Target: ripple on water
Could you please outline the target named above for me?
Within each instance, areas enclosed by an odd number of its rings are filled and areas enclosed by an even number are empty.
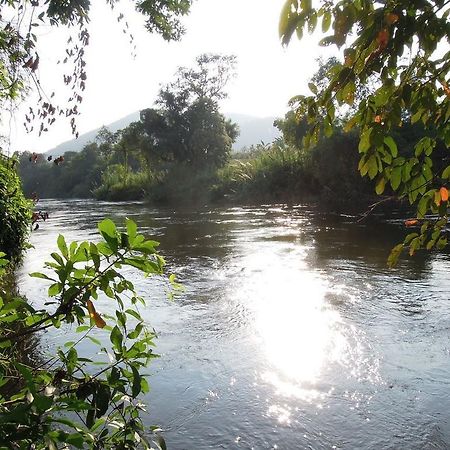
[[[135,219],[147,235],[157,236],[171,272],[177,273],[185,285],[185,292],[172,302],[165,300],[165,283],[157,279],[141,279],[132,272],[128,273],[149,304],[142,314],[160,333],[156,348],[163,357],[151,366],[151,423],[159,422],[165,428],[169,448],[176,450],[195,448],[316,449],[395,449],[450,448],[448,379],[450,347],[448,293],[448,255],[421,255],[402,262],[394,272],[386,268],[386,256],[402,232],[396,223],[354,224],[353,218],[325,214],[310,206],[268,205],[264,207],[208,208],[197,210],[147,207],[141,203],[118,203],[54,200],[42,202],[40,208],[50,210],[50,219],[32,238],[35,248],[30,251],[19,279],[24,292],[38,304],[45,298],[45,286],[39,287],[24,274],[39,269],[45,255],[54,250],[57,233],[64,233],[69,239],[92,239],[97,224],[105,215],[120,223],[126,216]],[[43,339],[49,350],[64,336],[47,333]],[[112,306],[106,299],[100,299],[102,311]]]

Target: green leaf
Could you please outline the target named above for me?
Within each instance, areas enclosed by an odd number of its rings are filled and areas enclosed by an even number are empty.
[[[128,336],[129,339],[136,339],[140,334],[143,329],[143,325],[144,324],[140,323],[136,325],[135,330],[129,333]]]
[[[450,165],[448,166],[443,170],[442,174],[442,178],[445,179],[450,180]]]
[[[64,266],[64,261],[58,253],[53,252],[52,254],[51,252],[51,256],[60,266]]]
[[[116,237],[117,233],[117,231],[116,227],[114,223],[111,219],[105,219],[98,224],[98,228],[101,234],[103,235],[105,234],[111,237]]]
[[[38,272],[34,272],[29,274],[30,277],[38,278],[53,281],[57,281],[53,279],[42,273]]]
[[[369,166],[368,174],[370,179],[372,180],[378,173],[379,169],[378,164],[374,155],[373,155],[369,158],[368,162]]]
[[[132,220],[128,218],[126,218],[126,226],[129,239],[131,241],[136,237],[137,233],[137,224]]]
[[[336,43],[336,39],[335,36],[328,36],[324,38],[322,38],[319,42],[319,46],[321,46],[326,47]]]
[[[404,240],[404,244],[406,245],[410,243],[412,239],[413,239],[419,236],[419,234],[415,232],[407,235]]]
[[[80,449],[84,448],[85,439],[84,438],[80,433],[74,433],[66,436],[65,435],[65,439],[64,439],[67,444],[72,445]]]
[[[331,13],[327,10],[326,10],[323,15],[322,24],[322,32],[325,33],[329,30],[331,23]]]
[[[390,150],[392,157],[396,158],[398,154],[398,149],[396,143],[392,137],[390,136],[386,136],[384,139],[384,143],[387,145]]]
[[[138,312],[131,309],[128,309],[124,312],[130,315],[140,321],[143,320]]]
[[[392,189],[395,191],[398,189],[401,183],[402,179],[402,166],[396,166],[398,167],[394,167],[391,173],[390,180]]]
[[[423,110],[418,110],[411,118],[411,124],[413,124],[417,122],[421,117],[423,113]]]
[[[131,365],[131,367],[133,374],[132,391],[132,395],[135,399],[138,396],[141,391],[141,378],[142,378],[138,371],[134,365]]]
[[[287,0],[284,5],[280,16],[279,25],[279,35],[281,39],[283,45],[287,45],[289,42],[295,30],[297,29],[297,31],[303,27],[304,23],[304,17],[301,21],[297,13],[292,11],[293,0]]]
[[[48,290],[48,295],[49,297],[53,297],[61,293],[63,285],[60,283],[55,283],[51,285]]]
[[[392,249],[388,258],[387,262],[389,267],[393,267],[397,264],[399,257],[400,256],[402,252],[404,247],[402,242],[402,244],[399,244]]]
[[[424,195],[420,200],[417,207],[417,217],[420,218],[424,218],[427,212],[430,200],[430,198],[429,197]]]
[[[369,151],[370,145],[370,137],[372,132],[372,128],[367,128],[361,135],[359,144],[358,149],[360,153],[366,153],[368,149]]]
[[[67,259],[69,257],[67,245],[65,240],[64,236],[60,234],[57,239],[57,244],[60,251],[63,256]]]
[[[115,326],[111,332],[110,337],[110,339],[115,348],[119,351],[121,351],[123,338],[123,335],[117,326]]]
[[[380,195],[384,192],[385,187],[386,183],[386,179],[383,175],[378,181],[375,189],[377,194]]]

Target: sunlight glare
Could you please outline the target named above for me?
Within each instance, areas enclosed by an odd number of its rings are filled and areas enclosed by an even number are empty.
[[[276,265],[276,256],[270,255],[272,263],[269,271],[267,267],[255,270],[260,261],[268,261],[262,254],[254,254],[247,261],[252,268],[251,293],[253,299],[254,315],[255,319],[254,324],[257,337],[260,342],[269,367],[261,376],[262,380],[271,383],[281,395],[298,397],[311,402],[322,397],[323,393],[314,387],[320,380],[320,374],[329,363],[342,361],[347,345],[347,340],[341,331],[342,321],[339,313],[326,302],[326,295],[330,288],[323,278],[309,270],[308,266],[302,261],[296,261],[289,267]]]

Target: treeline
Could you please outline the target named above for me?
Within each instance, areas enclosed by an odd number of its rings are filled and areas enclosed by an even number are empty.
[[[198,56],[195,68],[181,68],[177,71],[175,81],[161,88],[155,107],[141,111],[140,120],[115,133],[102,129],[95,142],[89,144],[79,153],[67,153],[58,159],[25,153],[20,156],[20,169],[25,191],[29,194],[34,192],[41,197],[95,197],[100,199],[121,200],[148,198],[156,202],[184,201],[191,196],[190,200],[200,200],[199,195],[205,185],[210,185],[213,175],[229,161],[232,145],[238,135],[238,127],[219,112],[219,101],[226,97],[225,87],[234,71],[235,57],[210,54]]]
[[[283,137],[271,144],[254,146],[239,153],[231,154],[232,145],[238,135],[238,127],[220,113],[218,102],[226,96],[225,87],[233,73],[235,57],[208,54],[198,57],[194,69],[179,68],[174,81],[161,89],[155,107],[141,111],[140,120],[115,133],[103,128],[98,135],[96,141],[86,145],[80,153],[68,152],[63,155],[40,155],[24,153],[20,156],[19,170],[25,192],[30,196],[64,198],[94,198],[108,200],[147,200],[154,203],[183,203],[227,202],[231,203],[290,202],[317,200],[335,208],[359,207],[375,200],[374,182],[360,176],[358,165],[360,157],[358,150],[359,139],[357,130],[346,134],[337,123],[331,137],[321,139],[313,149],[306,151],[301,143],[308,129],[306,122],[298,120],[293,111],[275,122]],[[397,143],[399,156],[409,157],[413,152],[413,144],[424,132],[419,124],[411,125],[405,117],[403,127],[397,129],[394,137]],[[445,147],[432,153],[434,166],[442,164]],[[315,77],[322,79],[321,71],[325,71],[330,61],[322,65]],[[384,193],[389,196],[389,187]]]
[[[41,197],[62,198],[90,198],[113,200],[134,200],[145,199],[155,203],[189,203],[212,202],[251,203],[278,201],[285,202],[318,200],[336,208],[365,205],[376,197],[373,183],[359,175],[358,133],[346,133],[337,127],[332,137],[323,139],[312,150],[304,151],[301,146],[302,130],[307,130],[305,126],[297,123],[292,112],[276,123],[284,136],[268,146],[261,144],[231,155],[231,145],[237,130],[217,112],[212,113],[213,127],[202,128],[197,134],[195,127],[183,126],[178,134],[167,125],[166,118],[154,110],[143,110],[141,120],[114,134],[105,129],[100,132],[97,141],[86,145],[80,153],[67,152],[62,163],[49,162],[46,157],[39,154],[35,162],[32,154],[22,153],[19,168],[25,192],[30,196],[34,193]],[[399,155],[411,155],[411,143],[422,131],[421,126],[405,123],[395,137],[399,147]],[[160,120],[167,138],[152,136],[153,146],[148,145],[153,120]],[[184,151],[177,154],[162,147],[178,149],[183,145]],[[442,158],[438,148],[435,164],[441,164]],[[180,131],[195,137],[197,141],[186,138]],[[169,140],[179,140],[172,144]]]

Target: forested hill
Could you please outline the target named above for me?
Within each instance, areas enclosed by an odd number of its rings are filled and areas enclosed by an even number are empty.
[[[96,128],[96,129],[80,135],[78,139],[74,139],[64,142],[53,148],[48,150],[46,153],[63,154],[70,151],[76,152],[80,152],[84,147],[84,146],[90,142],[94,142],[98,132],[100,128]],[[139,120],[139,112],[134,112],[114,122],[107,125],[106,126],[111,132],[115,132],[128,126],[132,122]]]
[[[242,114],[230,113],[224,115],[239,125],[240,134],[233,146],[233,150],[240,150],[244,147],[261,143],[262,140],[265,144],[271,142],[280,135],[279,131],[272,125],[276,117],[269,117],[261,118]],[[59,155],[71,151],[78,152],[82,150],[86,144],[94,141],[100,128],[97,128],[84,134],[80,135],[78,139],[73,139],[62,143],[46,152]],[[135,112],[105,126],[113,132],[126,127],[132,122],[139,120],[139,112]]]

